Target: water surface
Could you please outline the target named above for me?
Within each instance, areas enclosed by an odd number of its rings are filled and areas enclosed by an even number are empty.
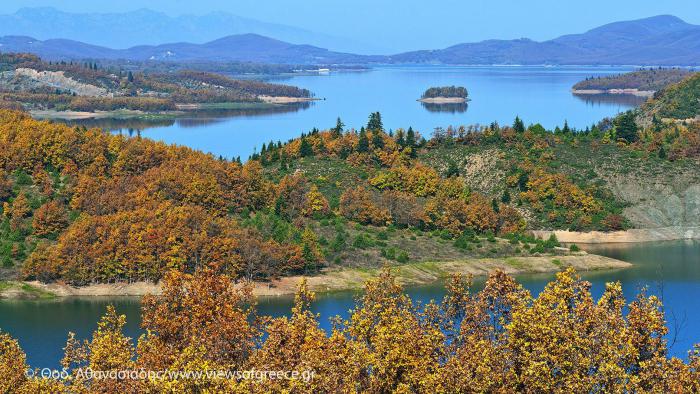
[[[606,282],[621,281],[624,293],[630,302],[643,287],[648,287],[648,293],[658,295],[664,302],[671,332],[668,337],[671,346],[671,355],[685,358],[694,343],[700,343],[700,316],[697,312],[700,308],[700,242],[677,241],[629,245],[601,245],[586,247],[589,251],[631,262],[634,266],[629,269],[583,273],[582,277],[592,283],[592,292],[596,298],[602,294]],[[72,298],[46,302],[24,301],[0,301],[0,329],[17,338],[28,356],[29,363],[36,367],[56,367],[62,356],[67,334],[71,330],[81,338],[89,338],[107,305],[113,304],[119,313],[127,314],[126,334],[135,338],[141,335],[139,303],[138,298]],[[329,318],[337,315],[348,317],[348,311],[353,307],[357,292],[338,292],[327,294],[319,294],[313,306],[314,312],[319,313],[322,327],[330,330]],[[259,299],[259,310],[261,314],[274,316],[289,315],[293,300],[291,296]],[[407,288],[407,293],[418,302],[425,303],[432,299],[440,300],[444,294],[443,286],[438,283],[433,285]],[[553,279],[554,274],[517,276],[517,280],[535,294],[539,293],[549,281]],[[482,279],[476,282],[477,291],[484,284]]]
[[[464,66],[382,66],[367,71],[339,72],[326,75],[302,75],[274,79],[270,81],[289,84],[312,90],[320,100],[303,106],[282,107],[275,110],[263,110],[229,111],[217,114],[212,112],[190,116],[173,121],[156,121],[146,124],[142,121],[90,121],[86,123],[124,131],[143,130],[142,136],[184,145],[229,158],[240,156],[245,159],[265,142],[291,139],[315,127],[322,129],[334,126],[339,115],[348,127],[358,128],[366,124],[369,113],[378,111],[382,114],[385,128],[391,129],[412,127],[428,136],[436,126],[445,127],[451,125],[488,124],[494,121],[510,125],[517,114],[528,123],[540,123],[550,129],[567,121],[571,127],[583,128],[639,104],[639,99],[625,96],[574,96],[570,91],[573,84],[587,77],[615,74],[632,70],[624,67]],[[429,86],[458,85],[468,88],[470,100],[467,105],[438,106],[425,104],[416,101]]]

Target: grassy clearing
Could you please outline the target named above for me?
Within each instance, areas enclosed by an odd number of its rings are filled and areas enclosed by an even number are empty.
[[[548,273],[560,271],[566,267],[571,266],[580,271],[619,269],[630,267],[629,263],[597,255],[585,254],[581,255],[567,255],[557,256],[553,259],[553,255],[531,256],[512,258],[475,258],[446,261],[426,261],[389,265],[398,283],[405,285],[417,285],[433,283],[454,274],[470,274],[476,276],[484,276],[497,269],[501,269],[510,274]],[[329,269],[318,275],[306,277],[309,286],[313,291],[322,292],[360,290],[368,279],[375,278],[380,274],[382,268],[359,268],[338,267]],[[284,277],[271,284],[260,284],[255,288],[255,293],[262,296],[283,295],[293,294],[302,277]]]
[[[56,298],[56,295],[50,292],[37,288],[25,283],[14,281],[0,281],[0,299],[4,298],[17,299],[40,300],[47,300]]]

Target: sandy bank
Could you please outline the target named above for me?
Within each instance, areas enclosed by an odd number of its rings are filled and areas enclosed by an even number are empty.
[[[44,284],[37,281],[30,281],[24,283],[42,291],[51,293],[59,297],[76,296],[142,296],[148,294],[160,294],[161,290],[159,285],[151,282],[116,283],[114,284],[97,284],[79,287],[75,287],[64,284],[56,283]]]
[[[416,100],[424,103],[439,104],[447,104],[464,103],[468,101],[468,99],[460,97],[435,97],[433,98],[423,98]]]
[[[259,99],[266,103],[279,104],[286,104],[304,102],[320,100],[316,98],[302,97],[298,97],[276,96],[258,96]]]
[[[462,261],[413,263],[392,267],[398,282],[404,285],[416,285],[427,284],[437,281],[455,273],[470,274],[477,276],[484,276],[496,269],[502,269],[512,275],[530,273],[541,273],[556,272],[565,267],[572,266],[580,271],[628,268],[631,264],[623,261],[596,255],[581,253],[576,255],[560,256],[543,256],[475,259]],[[379,269],[360,270],[356,269],[343,269],[338,271],[330,270],[319,275],[306,278],[310,288],[316,292],[350,290],[361,289],[365,281],[378,276]],[[302,276],[296,276],[283,278],[270,284],[256,284],[255,294],[261,296],[276,296],[293,294]]]
[[[95,111],[93,112],[81,111],[65,111],[43,110],[31,110],[29,112],[32,117],[39,120],[52,119],[72,120],[116,118],[122,119],[129,118],[138,118],[148,116],[175,116],[183,113],[182,112],[176,111],[147,112],[136,110]]]
[[[569,265],[580,271],[628,268],[631,264],[618,260],[582,252],[573,255],[557,256],[536,256],[476,259],[444,262],[424,262],[399,265],[392,267],[398,282],[407,285],[429,284],[455,273],[471,274],[475,276],[483,276],[496,269],[502,269],[510,274],[539,273],[556,272]],[[161,287],[157,284],[147,282],[100,284],[78,287],[55,283],[45,284],[33,281],[20,284],[29,287],[38,294],[51,294],[59,297],[76,296],[142,296],[146,294],[161,294]],[[380,269],[328,269],[319,275],[306,277],[310,288],[317,292],[352,290],[360,289],[367,280],[378,276]],[[293,294],[304,276],[292,276],[266,283],[254,283],[254,294],[258,296],[277,296]],[[0,291],[0,298],[37,298],[15,290],[5,292]]]
[[[578,232],[559,230],[554,231],[542,230],[531,231],[535,236],[546,239],[554,232],[559,242],[588,244],[597,243],[634,243],[660,241],[683,240],[693,239],[700,240],[700,227],[663,227],[665,228],[643,229],[632,229],[623,231],[605,232],[596,231],[588,232]]]
[[[611,94],[617,94],[632,95],[642,97],[652,97],[656,91],[649,91],[634,89],[577,89],[573,89],[572,94],[583,95]]]

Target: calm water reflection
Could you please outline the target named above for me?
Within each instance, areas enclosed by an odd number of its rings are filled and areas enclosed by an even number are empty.
[[[309,106],[271,112],[239,112],[206,117],[205,123],[195,119],[164,124],[144,125],[141,121],[131,125],[127,122],[102,126],[111,129],[146,129],[141,135],[173,143],[181,144],[229,158],[239,156],[246,158],[264,143],[293,138],[316,127],[321,129],[334,126],[339,115],[348,127],[358,128],[366,123],[368,114],[377,111],[382,112],[385,128],[391,129],[412,127],[428,135],[437,126],[486,124],[496,121],[502,124],[510,124],[517,114],[528,123],[538,122],[549,128],[564,124],[565,119],[573,127],[584,128],[603,118],[630,108],[639,103],[622,96],[601,99],[589,98],[583,100],[572,95],[570,91],[573,84],[587,77],[622,73],[632,69],[621,67],[535,67],[401,66],[376,68],[368,71],[331,73],[325,76],[303,75],[274,79],[273,82],[287,83],[311,90],[317,97],[326,99]],[[447,107],[439,110],[416,101],[427,87],[445,85],[466,86],[471,100],[467,106]]]
[[[445,112],[453,114],[466,112],[468,108],[468,103],[444,103],[446,104],[426,103],[424,102],[420,104],[428,111],[431,112]]]
[[[631,269],[583,273],[583,277],[591,282],[594,296],[598,297],[602,294],[606,282],[620,281],[628,301],[632,300],[642,287],[647,287],[649,292],[661,297],[665,305],[671,331],[678,329],[676,342],[671,349],[672,355],[684,357],[694,343],[700,343],[700,316],[697,312],[700,308],[700,243],[679,241],[630,245],[597,245],[584,248],[589,251],[635,263]],[[113,303],[119,312],[127,315],[127,334],[136,338],[141,332],[138,327],[140,316],[138,299],[127,298],[94,299],[75,298],[52,302],[0,301],[0,329],[10,333],[19,340],[33,366],[41,367],[58,365],[68,331],[74,331],[80,338],[88,338],[108,304]],[[346,318],[357,294],[352,292],[340,292],[329,294],[320,294],[312,309],[321,316],[321,325],[326,329],[330,328],[329,318],[338,315]],[[289,314],[293,301],[291,296],[259,299],[259,310],[261,314],[276,316]],[[432,299],[439,300],[445,294],[441,283],[429,286],[413,287],[406,290],[416,302],[425,303]],[[535,294],[540,292],[553,275],[520,275],[517,280]],[[483,285],[483,278],[475,284],[478,291]]]

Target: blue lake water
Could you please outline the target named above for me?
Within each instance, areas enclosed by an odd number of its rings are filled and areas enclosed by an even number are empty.
[[[668,337],[671,355],[684,358],[695,343],[700,343],[700,316],[697,312],[700,308],[700,242],[679,241],[638,244],[599,245],[583,247],[589,251],[634,263],[630,269],[582,273],[582,277],[592,283],[592,291],[595,298],[601,295],[607,282],[620,281],[629,303],[643,287],[648,288],[648,294],[655,294],[662,298],[670,330]],[[63,354],[62,350],[69,331],[74,331],[79,338],[89,338],[108,304],[114,304],[118,312],[127,315],[126,334],[136,339],[141,333],[139,302],[138,298],[71,298],[54,301],[0,301],[0,329],[17,338],[28,356],[28,362],[35,367],[56,367]],[[347,317],[357,295],[353,292],[339,292],[327,294],[319,294],[312,310],[320,314],[321,324],[324,329],[330,330],[329,318],[337,315]],[[259,299],[259,313],[272,316],[289,315],[293,301],[291,296]],[[440,300],[445,292],[440,282],[429,286],[411,287],[405,290],[418,302],[425,303],[432,299]],[[535,295],[555,276],[553,274],[539,275],[523,275],[516,278]],[[483,279],[475,281],[475,290],[479,290],[483,283]]]
[[[165,122],[149,127],[139,124],[121,124],[124,133],[130,128],[143,129],[142,136],[189,146],[229,158],[239,156],[245,159],[257,148],[271,140],[289,140],[315,127],[322,129],[334,126],[340,116],[347,126],[358,128],[365,124],[369,113],[377,111],[381,112],[385,127],[391,129],[412,127],[428,136],[438,126],[498,123],[510,125],[517,114],[528,123],[540,123],[549,129],[563,124],[566,119],[572,127],[584,128],[602,119],[639,104],[641,100],[633,97],[600,97],[584,99],[570,94],[571,86],[586,77],[615,74],[632,70],[624,67],[534,67],[412,66],[382,67],[360,72],[333,72],[328,75],[302,75],[274,79],[270,81],[306,88],[325,100],[316,101],[304,108],[293,106],[273,112],[263,111],[227,112],[225,116],[200,116]],[[450,108],[446,111],[437,111],[416,101],[429,86],[458,85],[468,89],[471,100],[466,108]],[[110,128],[120,128],[111,124]]]

